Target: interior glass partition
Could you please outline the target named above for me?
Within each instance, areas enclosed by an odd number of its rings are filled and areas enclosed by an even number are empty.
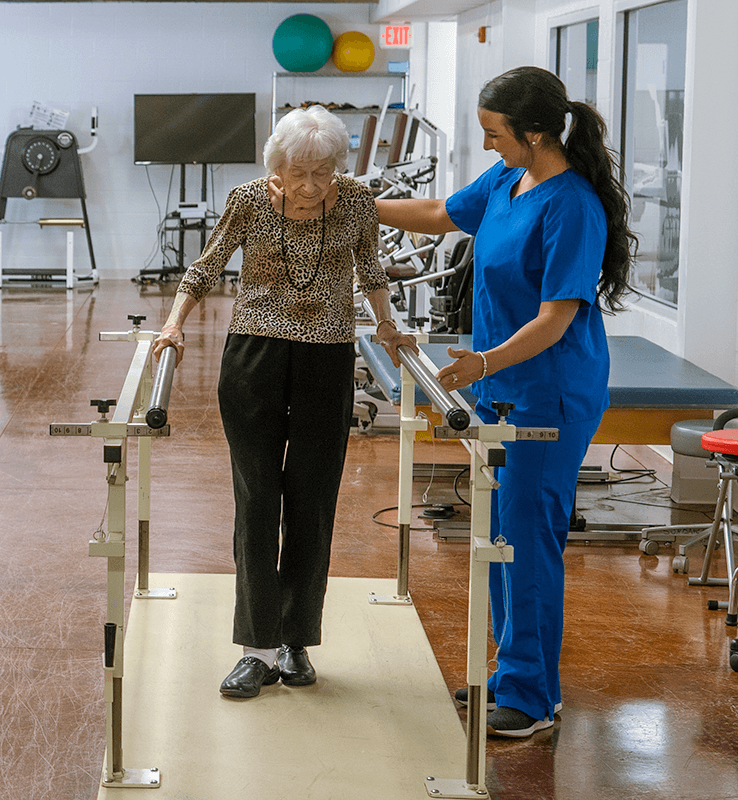
[[[628,11],[623,16],[623,62],[621,150],[625,181],[632,199],[632,228],[639,238],[639,254],[632,282],[637,291],[670,306],[676,306],[678,299],[679,250],[687,15],[687,0],[669,0],[665,2]]]
[[[595,106],[597,99],[597,62],[599,31],[599,20],[591,20],[557,27],[551,30],[552,41],[550,51],[550,70],[560,77],[567,87],[569,98],[574,101],[584,102]]]

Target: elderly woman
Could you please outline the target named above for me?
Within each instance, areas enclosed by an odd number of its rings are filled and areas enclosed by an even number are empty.
[[[367,187],[345,175],[349,137],[342,122],[320,106],[292,111],[280,120],[264,148],[264,162],[270,175],[234,188],[201,256],[189,266],[178,288],[173,307],[153,350],[157,358],[164,347],[174,345],[180,361],[184,352],[183,322],[216,282],[238,246],[243,250],[241,278],[223,354],[218,391],[222,421],[230,449],[235,500],[234,554],[236,569],[236,598],[233,641],[243,647],[243,656],[219,687],[223,696],[241,698],[258,696],[261,687],[279,681],[292,687],[312,684],[317,679],[305,648],[319,644],[335,511],[353,409],[354,341],[353,280],[355,268],[359,286],[372,305],[385,347],[396,364],[398,345],[415,346],[413,338],[399,334],[391,319],[387,279],[378,262],[378,220],[372,194]]]

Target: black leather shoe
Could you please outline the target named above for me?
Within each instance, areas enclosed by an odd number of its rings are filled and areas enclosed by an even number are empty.
[[[316,682],[316,673],[309,660],[307,652],[304,647],[293,647],[286,645],[282,645],[278,652],[277,659],[281,679],[283,684],[291,686],[306,686]]]
[[[248,698],[257,696],[260,692],[262,685],[270,685],[276,683],[280,676],[280,667],[276,664],[271,668],[263,661],[253,656],[243,656],[238,662],[230,674],[225,678],[220,687],[220,693],[227,697]]]

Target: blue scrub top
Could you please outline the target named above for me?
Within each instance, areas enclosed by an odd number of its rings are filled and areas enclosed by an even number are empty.
[[[472,347],[477,351],[493,349],[538,315],[540,302],[568,299],[583,300],[575,318],[560,341],[530,360],[507,368],[471,386],[478,399],[477,411],[483,419],[493,416],[490,403],[495,400],[515,403],[514,416],[545,424],[582,421],[597,418],[608,406],[609,355],[601,312],[597,304],[597,291],[607,234],[607,222],[602,204],[589,181],[570,169],[513,198],[511,193],[525,171],[521,168],[507,168],[501,160],[478,179],[446,200],[446,212],[457,227],[475,237]]]

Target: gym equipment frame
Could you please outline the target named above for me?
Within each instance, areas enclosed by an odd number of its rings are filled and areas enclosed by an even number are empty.
[[[97,282],[98,276],[96,267],[86,204],[86,196],[79,153],[89,152],[99,140],[93,138],[93,145],[79,150],[77,139],[71,131],[35,129],[31,127],[15,129],[7,138],[0,180],[0,221],[4,221],[8,198],[43,199],[57,199],[78,198],[81,204],[82,219],[39,219],[39,226],[83,227],[85,230],[92,272],[83,279]],[[4,279],[15,281],[52,283],[62,275],[67,289],[74,286],[74,273],[72,263],[73,244],[72,231],[67,232],[67,268],[3,268],[1,273]],[[93,109],[92,136],[96,135],[96,117]]]
[[[136,349],[118,399],[93,399],[101,418],[90,423],[51,423],[51,436],[92,436],[103,438],[103,460],[107,467],[108,513],[108,533],[104,534],[101,526],[89,544],[89,556],[107,558],[107,621],[104,626],[104,661],[106,716],[106,754],[102,785],[109,788],[159,788],[161,778],[158,767],[138,769],[124,767],[122,748],[122,701],[124,665],[125,511],[127,472],[127,445],[130,437],[138,440],[138,517],[139,545],[138,578],[134,598],[139,599],[175,599],[177,595],[175,588],[149,589],[149,543],[151,460],[151,439],[169,435],[167,412],[176,359],[176,349],[170,346],[163,351],[156,374],[153,378],[152,347],[158,333],[139,329],[144,316],[129,315],[134,327],[126,333],[99,333],[100,341],[136,342]],[[114,407],[111,420],[106,414]]]
[[[416,382],[448,424],[434,427],[434,436],[444,439],[459,439],[470,454],[471,535],[470,548],[467,662],[468,701],[466,771],[464,779],[427,777],[425,783],[427,794],[435,798],[489,798],[485,783],[486,759],[486,719],[487,641],[489,597],[489,563],[512,563],[514,556],[513,548],[500,536],[496,542],[490,541],[491,492],[500,487],[492,468],[505,465],[505,442],[518,440],[539,441],[558,441],[558,430],[550,428],[517,428],[505,421],[512,404],[498,403],[498,424],[483,424],[458,392],[448,393],[435,378],[438,368],[425,353],[416,354],[410,347],[397,348],[401,366],[400,435],[400,452],[398,490],[398,565],[397,592],[395,596],[368,595],[370,604],[412,605],[408,584],[412,500],[413,446],[416,431],[427,429],[428,419],[415,415],[415,388]],[[415,334],[420,345],[428,340],[429,334]],[[445,336],[442,341],[457,338]]]

